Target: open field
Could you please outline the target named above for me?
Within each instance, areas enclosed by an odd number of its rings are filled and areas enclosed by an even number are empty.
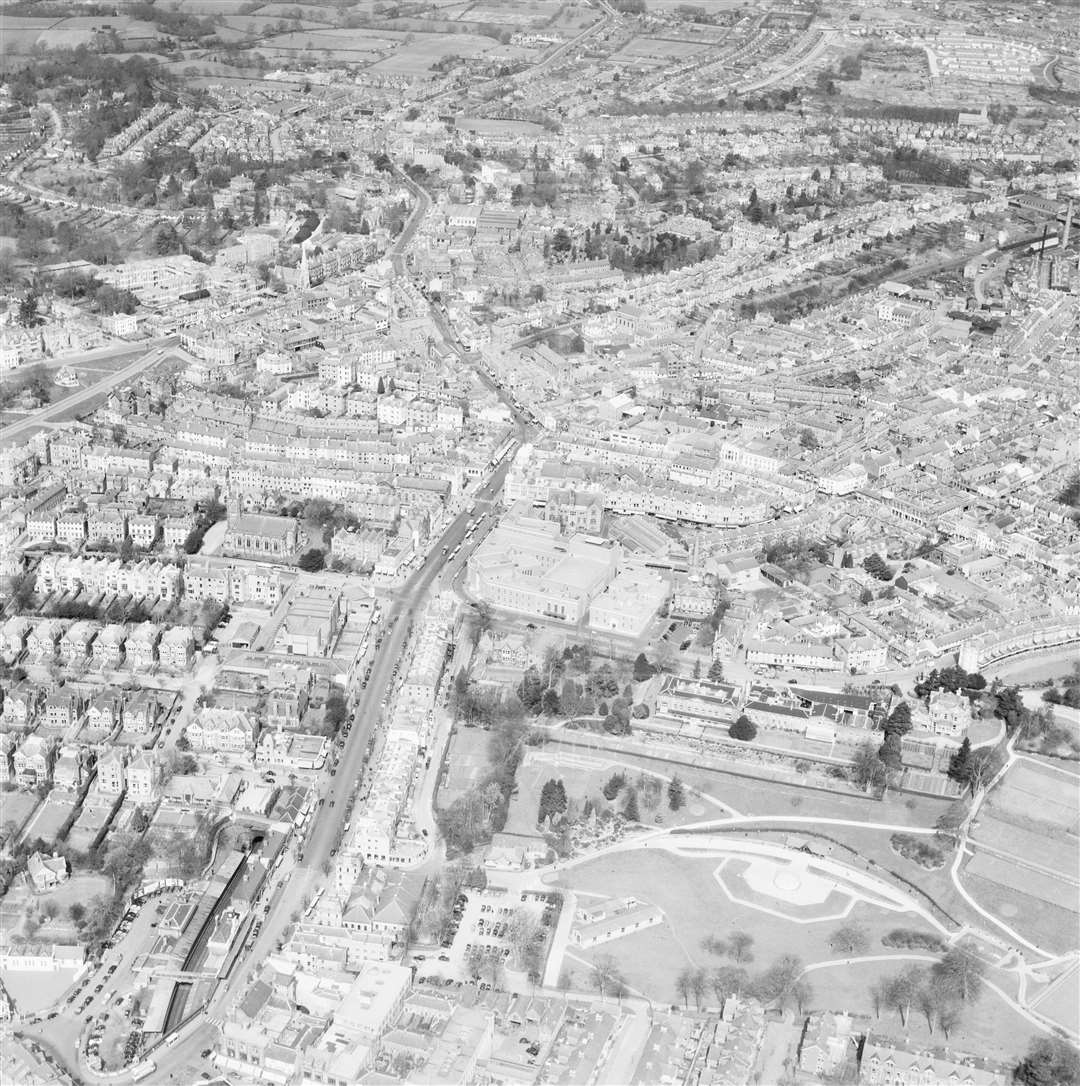
[[[692,6],[703,8],[708,14],[713,14],[735,10],[744,6],[741,0],[695,0]],[[669,10],[684,6],[684,0],[652,0],[650,7],[659,10]]]
[[[334,29],[332,23],[304,19],[297,21],[262,15],[231,15],[222,19],[218,31],[219,35],[222,28],[248,35],[270,32],[284,22],[295,34],[301,31]]]
[[[293,52],[312,50],[329,60],[342,60],[357,63],[366,63],[377,59],[395,46],[395,41],[376,35],[368,35],[361,31],[347,31],[348,37],[343,37],[331,29],[311,29],[273,35],[262,40],[259,44],[260,50],[267,51],[279,50]]]
[[[188,14],[200,16],[217,16],[237,13],[247,6],[246,0],[177,0],[176,8]]]
[[[638,37],[633,39],[615,54],[613,59],[630,58],[661,58],[667,60],[684,60],[706,51],[709,47],[703,43],[689,42],[667,39],[644,37]]]
[[[834,958],[827,941],[840,921],[803,922],[786,920],[728,900],[713,875],[720,860],[688,858],[660,850],[637,850],[606,856],[559,873],[555,884],[569,889],[599,896],[633,896],[662,908],[668,923],[577,953],[582,957],[609,952],[622,964],[629,984],[658,1000],[671,1001],[675,976],[685,960],[704,965],[720,965],[724,960],[701,950],[702,938],[712,935],[722,939],[733,930],[745,931],[754,937],[756,961],[747,968],[764,968],[782,954],[795,954],[808,963]],[[863,924],[867,928],[871,953],[883,953],[880,940],[889,931],[901,927],[933,934],[928,926],[914,914],[889,912],[858,902],[847,919]],[[658,942],[667,946],[666,955],[653,946]],[[673,945],[682,952],[675,956]],[[667,933],[667,941],[657,933]]]
[[[57,19],[44,17],[5,16],[2,49],[4,55],[24,55],[32,51],[36,44],[46,48],[71,48],[92,43],[97,29],[108,27],[114,29],[121,38],[152,39],[158,35],[152,23],[133,20],[125,16],[115,16],[103,18],[86,16]]]
[[[292,19],[295,12],[299,12],[302,20],[316,20],[329,24],[335,23],[338,13],[335,9],[311,5],[279,3],[269,3],[259,8],[254,14],[260,17],[271,17],[275,19]]]
[[[1077,916],[1076,912],[970,872],[970,868],[961,870],[961,876],[964,886],[980,905],[1044,950],[1056,953],[1065,953],[1076,949]],[[1070,890],[1067,901],[1075,901],[1075,891]]]
[[[475,56],[485,53],[497,45],[492,39],[472,34],[441,35],[437,34],[413,34],[414,40],[398,49],[393,56],[379,62],[373,66],[376,70],[406,74],[421,74],[428,71],[433,63],[448,55],[465,56]],[[530,51],[518,48],[498,46],[501,54],[509,54],[513,57],[527,57]]]
[[[513,3],[499,2],[499,0],[481,0],[477,3],[465,6],[454,17],[476,22],[489,22],[496,25],[517,28],[546,26],[558,15],[563,5],[557,0],[517,0]],[[443,9],[443,14],[450,16],[449,9]]]

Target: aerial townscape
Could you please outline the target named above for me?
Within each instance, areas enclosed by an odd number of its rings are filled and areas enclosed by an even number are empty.
[[[7,1086],[1080,1086],[1080,0],[0,0],[0,1085]]]

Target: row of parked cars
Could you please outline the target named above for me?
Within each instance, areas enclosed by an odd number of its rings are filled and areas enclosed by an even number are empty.
[[[468,896],[463,893],[459,893],[453,908],[450,922],[441,944],[444,949],[450,948],[461,922],[465,908],[468,902]]]

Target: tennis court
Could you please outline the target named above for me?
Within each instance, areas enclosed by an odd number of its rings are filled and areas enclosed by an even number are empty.
[[[1074,885],[1045,873],[1020,866],[1003,858],[978,852],[965,868],[965,872],[987,879],[1009,889],[1029,895],[1058,906],[1076,901],[1076,889]]]
[[[1075,839],[1060,830],[1042,833],[982,814],[973,833],[973,840],[1032,863],[1060,873],[1064,878],[1080,879],[1080,856]]]
[[[1028,762],[1019,762],[1008,771],[1002,784],[993,794],[992,803],[997,808],[1029,818],[1058,825],[1075,834],[1080,830],[1080,801],[1075,777]]]

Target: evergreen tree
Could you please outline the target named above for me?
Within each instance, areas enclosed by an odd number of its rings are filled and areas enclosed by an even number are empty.
[[[648,660],[642,651],[635,659],[633,667],[633,678],[635,682],[644,682],[651,678],[655,672],[655,668]]]
[[[685,796],[684,787],[679,777],[675,775],[669,783],[667,795],[669,808],[673,811],[677,811],[685,805]]]
[[[601,789],[605,799],[610,800],[614,800],[625,784],[625,776],[620,773],[614,773]]]
[[[972,774],[972,753],[970,739],[965,736],[960,747],[951,758],[948,770],[948,776],[954,780],[964,784],[970,782]]]
[[[38,321],[38,295],[31,291],[26,294],[19,302],[17,317],[17,323],[24,328],[33,327]]]
[[[722,661],[718,659],[714,659],[711,664],[707,673],[708,680],[715,683],[719,683],[723,681],[724,677],[724,669]]]
[[[549,779],[542,788],[538,811],[537,823],[542,824],[548,819],[562,814],[567,808],[567,797],[562,780]]]
[[[629,788],[623,810],[623,814],[627,821],[636,822],[640,820],[637,793],[635,788]]]
[[[522,682],[518,689],[518,696],[527,711],[534,713],[539,711],[544,690],[543,684],[538,671],[535,667],[531,667],[524,673]]]
[[[580,695],[577,683],[573,680],[568,678],[563,682],[559,699],[560,701],[562,712],[568,716],[573,716],[578,710],[580,703]]]
[[[901,737],[912,729],[912,718],[910,708],[906,702],[900,702],[892,711],[886,721],[883,729],[887,736],[895,733]]]
[[[885,740],[879,749],[878,756],[882,764],[890,771],[899,772],[903,767],[902,758],[901,737],[900,733],[893,731],[886,734]]]

